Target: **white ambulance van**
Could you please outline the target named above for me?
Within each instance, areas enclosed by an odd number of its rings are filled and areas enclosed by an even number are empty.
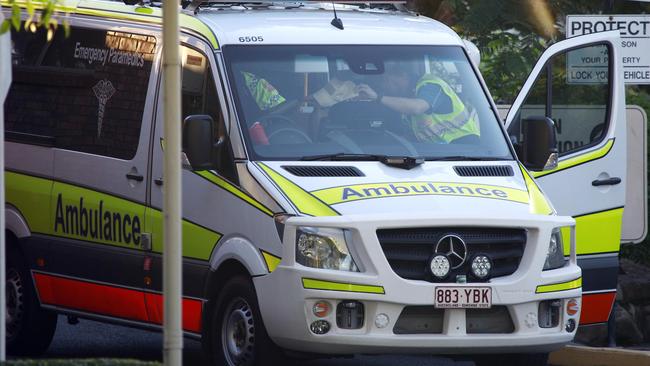
[[[212,365],[270,365],[283,355],[327,355],[415,353],[475,356],[478,364],[545,365],[548,353],[571,342],[579,325],[607,321],[614,300],[626,175],[625,100],[617,32],[581,36],[554,44],[541,56],[503,123],[478,69],[478,50],[441,23],[407,11],[395,3],[356,4],[297,2],[213,2],[188,4],[181,17],[183,135],[185,158],[183,177],[183,328],[187,337],[200,339]],[[62,0],[57,7],[70,24],[68,37],[61,27],[48,41],[46,31],[12,33],[13,83],[5,105],[6,122],[7,328],[9,351],[18,355],[44,353],[52,339],[59,314],[160,331],[162,322],[162,176],[164,147],[161,82],[161,10],[157,7],[91,0]],[[588,136],[588,143],[557,147],[556,133],[558,129]],[[601,57],[600,70],[575,69],[570,61],[577,57]],[[572,119],[565,110],[572,106],[589,109],[591,118]],[[561,125],[553,112],[562,106]],[[560,198],[550,203],[543,191]]]

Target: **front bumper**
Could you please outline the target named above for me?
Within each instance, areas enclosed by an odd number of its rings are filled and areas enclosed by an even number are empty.
[[[581,288],[575,286],[582,273],[576,263],[574,243],[572,238],[570,261],[565,267],[549,271],[542,270],[551,233],[554,227],[575,225],[571,218],[551,216],[480,218],[437,216],[423,218],[419,217],[367,217],[291,218],[287,224],[284,238],[285,246],[282,262],[271,274],[254,279],[264,323],[271,338],[281,347],[297,351],[331,354],[374,353],[430,353],[445,354],[507,352],[547,352],[558,348],[574,339],[575,331],[567,332],[564,325],[571,319],[577,323],[580,313],[569,316],[565,310],[568,299],[576,299],[580,305]],[[525,228],[529,231],[526,248],[518,269],[513,275],[492,279],[488,284],[440,284],[404,279],[394,273],[384,255],[376,235],[377,228],[441,226],[449,227],[462,226]],[[433,306],[434,287],[443,285],[460,286],[486,285],[492,288],[492,306],[506,308],[513,326],[507,333],[471,333],[466,309],[444,309],[441,332],[434,334],[396,334],[393,328],[406,306]],[[297,226],[341,227],[349,229],[352,237],[351,250],[362,271],[357,273],[309,268],[294,263],[295,231]],[[365,319],[360,329],[342,329],[337,326],[336,305],[345,300],[356,300],[364,304]],[[319,319],[312,312],[313,303],[324,299],[335,309],[325,318],[331,325],[331,330],[323,335],[313,334],[309,327],[312,322]],[[560,300],[558,326],[542,329],[538,322],[539,302],[546,300]],[[375,317],[380,314],[388,315],[389,325],[380,329],[375,323]],[[572,283],[570,286],[540,287],[545,285]]]

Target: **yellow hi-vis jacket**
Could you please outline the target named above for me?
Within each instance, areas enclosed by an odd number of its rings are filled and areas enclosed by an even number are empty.
[[[280,95],[276,88],[271,85],[267,80],[259,78],[255,75],[249,72],[242,72],[244,77],[246,86],[251,94],[260,110],[265,111],[273,108],[281,104],[287,100],[281,95]]]
[[[475,135],[480,136],[480,131],[478,119],[475,110],[470,113],[453,89],[442,79],[427,73],[418,82],[416,86],[416,94],[419,89],[428,84],[433,84],[441,87],[442,92],[450,98],[452,103],[452,112],[445,114],[438,114],[434,113],[414,115],[409,117],[411,126],[418,140],[423,141],[431,141],[448,143],[458,138],[470,135]]]

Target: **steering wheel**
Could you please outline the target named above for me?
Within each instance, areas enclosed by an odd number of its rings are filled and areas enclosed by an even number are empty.
[[[259,121],[267,131],[271,131],[267,137],[270,144],[291,144],[312,143],[311,138],[303,131],[296,127],[296,123],[292,119],[280,114],[271,114],[261,117]]]

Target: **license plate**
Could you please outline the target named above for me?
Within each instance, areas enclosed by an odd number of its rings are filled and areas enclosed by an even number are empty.
[[[436,287],[434,293],[434,304],[436,308],[491,308],[492,297],[491,288],[489,287]]]

